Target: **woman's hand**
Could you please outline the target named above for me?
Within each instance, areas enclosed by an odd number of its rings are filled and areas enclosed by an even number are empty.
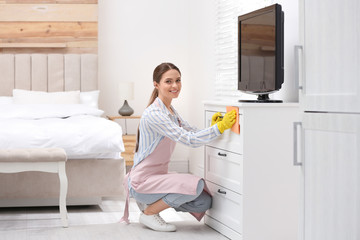
[[[222,121],[217,122],[217,125],[220,132],[222,133],[227,129],[231,128],[236,121],[236,111],[234,110],[231,111],[226,113],[224,116]]]
[[[218,112],[214,114],[211,119],[211,126],[212,126],[217,123],[221,121],[223,117],[221,113],[219,112]]]

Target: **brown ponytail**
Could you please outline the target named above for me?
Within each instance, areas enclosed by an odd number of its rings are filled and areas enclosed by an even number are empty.
[[[156,88],[154,88],[152,93],[148,104],[147,107],[151,105],[155,100],[158,96],[158,89]]]
[[[180,76],[181,74],[181,73],[178,67],[171,63],[162,63],[155,68],[153,74],[153,82],[155,82],[159,84],[163,74],[168,71],[172,69],[174,69],[179,72]],[[147,106],[148,107],[153,103],[158,96],[158,89],[156,88],[155,87],[151,95],[149,102]],[[139,147],[139,143],[140,135],[139,127],[138,125],[137,135],[137,139],[136,143],[135,152],[137,152]]]

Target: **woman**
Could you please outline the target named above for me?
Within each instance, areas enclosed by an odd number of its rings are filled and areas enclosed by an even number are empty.
[[[210,142],[216,138],[227,129],[231,128],[236,119],[236,112],[234,111],[228,113],[222,118],[220,113],[216,113],[212,118],[212,126],[203,130],[199,130],[190,126],[187,122],[183,120],[171,105],[172,100],[178,97],[181,89],[181,74],[179,69],[172,63],[162,63],[154,69],[153,78],[154,89],[148,106],[145,110],[141,118],[138,133],[136,152],[134,156],[134,165],[131,171],[126,175],[124,183],[127,194],[127,198],[124,216],[122,220],[128,222],[128,208],[129,194],[136,200],[142,212],[140,216],[139,222],[152,229],[158,231],[176,231],[176,226],[167,223],[160,217],[159,213],[167,208],[171,207],[178,211],[189,212],[199,220],[203,217],[205,211],[211,207],[212,198],[209,194],[206,186],[204,180],[196,176],[190,174],[168,173],[168,166],[172,152],[177,142],[193,147],[198,147]]]

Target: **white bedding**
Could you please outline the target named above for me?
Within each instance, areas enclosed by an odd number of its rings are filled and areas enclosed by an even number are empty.
[[[99,117],[102,112],[101,110],[96,111],[92,108],[80,106],[73,107],[72,105],[65,106],[45,105],[41,106],[21,105],[12,104],[10,105],[2,105],[0,108],[0,144],[1,148],[30,148],[59,147],[64,148],[69,159],[92,158],[119,158],[124,149],[121,127],[115,122]]]

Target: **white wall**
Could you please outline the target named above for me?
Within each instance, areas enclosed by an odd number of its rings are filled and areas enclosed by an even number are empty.
[[[204,112],[203,101],[215,98],[214,97],[215,67],[215,21],[216,9],[215,0],[197,0],[192,2],[190,10],[190,24],[189,33],[191,37],[189,45],[190,54],[189,55],[189,64],[190,62],[189,72],[192,86],[191,91],[191,98],[188,103],[188,107],[190,114],[188,120],[190,123],[202,129],[204,125]],[[204,147],[193,149],[190,150],[189,161],[189,171],[199,176],[203,176],[204,172]]]
[[[134,115],[141,115],[146,106],[152,90],[152,73],[154,68],[162,62],[167,61],[172,62],[178,66],[182,72],[183,89],[178,99],[174,100],[173,104],[178,111],[189,123],[202,128],[204,125],[203,100],[213,99],[215,75],[215,21],[216,11],[215,0],[121,0],[99,0],[99,87],[101,91],[100,106],[108,115],[115,115],[122,104],[117,95],[117,82],[122,81],[133,81],[135,85],[135,99],[128,102],[135,111]],[[285,12],[285,82],[281,91],[274,96],[287,101],[297,101],[297,92],[294,81],[294,52],[293,47],[297,44],[298,34],[298,5],[291,0],[279,0]],[[203,147],[193,149],[177,144],[173,157],[172,162],[190,161],[189,170],[198,175],[203,176],[203,160],[204,152]],[[130,132],[135,132],[136,124],[130,125]]]
[[[186,120],[190,116],[189,108],[194,86],[192,82],[194,81],[190,74],[191,64],[189,60],[191,52],[189,46],[189,12],[191,0],[130,0],[99,0],[99,88],[101,92],[99,103],[100,107],[104,110],[106,115],[115,115],[122,104],[117,94],[117,85],[119,81],[131,81],[135,83],[135,99],[128,102],[134,110],[134,115],[141,115],[147,104],[153,88],[152,75],[154,68],[162,62],[171,62],[178,66],[182,73],[183,88],[180,97],[172,102],[177,110]],[[174,161],[188,161],[189,148],[178,145],[173,156]],[[136,129],[136,123],[129,126]],[[136,130],[131,128],[129,132],[133,132]]]
[[[105,110],[107,114],[116,114],[122,104],[117,95],[117,83],[120,81],[133,81],[135,84],[135,100],[128,102],[134,109],[136,115],[140,115],[146,106],[153,88],[152,77],[153,69],[162,62],[167,61],[175,63],[183,72],[184,84],[181,101],[187,98],[189,88],[186,84],[186,80],[188,72],[188,20],[189,18],[187,1],[165,0],[154,0],[150,1],[144,0],[127,1],[109,0],[99,0],[99,67],[100,87],[103,93],[100,99],[100,106]],[[179,105],[179,111],[184,111],[183,105]],[[176,99],[173,104],[178,104]]]

